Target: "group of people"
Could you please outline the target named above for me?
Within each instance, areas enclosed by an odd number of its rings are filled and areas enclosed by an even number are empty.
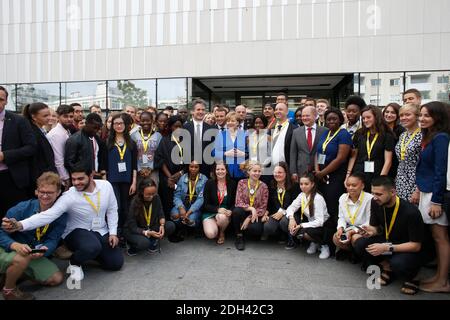
[[[405,278],[401,292],[414,295],[419,289],[429,292],[450,292],[448,273],[450,257],[448,235],[448,207],[450,176],[447,172],[449,147],[449,106],[437,101],[422,105],[420,92],[414,89],[404,92],[404,106],[392,103],[383,108],[368,105],[358,96],[348,97],[342,110],[330,106],[327,100],[306,98],[290,120],[287,94],[279,93],[274,104],[265,104],[260,115],[251,112],[241,104],[232,111],[226,106],[216,105],[212,113],[206,115],[206,103],[200,99],[193,101],[190,122],[187,109],[181,107],[176,114],[169,108],[159,113],[153,106],[144,111],[128,105],[122,113],[109,114],[104,124],[98,106],[92,106],[83,126],[79,126],[78,105],[62,105],[57,109],[58,123],[49,131],[50,108],[42,102],[25,106],[22,117],[5,109],[9,93],[0,86],[0,213],[3,218],[0,234],[0,268],[2,293],[5,299],[33,299],[32,295],[18,289],[16,283],[24,274],[44,285],[59,285],[64,277],[50,258],[54,255],[70,258],[69,270],[72,278],[80,282],[85,277],[82,267],[87,261],[97,260],[102,268],[113,271],[121,269],[124,262],[122,247],[130,257],[142,251],[159,252],[162,238],[179,243],[190,233],[212,239],[221,246],[230,230],[234,234],[236,249],[244,250],[249,237],[262,240],[276,239],[290,249],[305,244],[307,253],[326,260],[330,256],[362,263],[363,269],[376,263],[381,269],[380,284],[387,285],[398,277]],[[433,241],[436,252],[437,268],[434,278],[419,281],[416,277],[421,267],[433,258]]]

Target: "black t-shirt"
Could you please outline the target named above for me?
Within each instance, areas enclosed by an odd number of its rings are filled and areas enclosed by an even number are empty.
[[[389,242],[396,244],[400,244],[410,242],[422,242],[424,237],[424,223],[420,212],[417,207],[406,201],[401,199],[398,214],[389,237]],[[385,210],[374,201],[376,200],[372,200],[371,205],[370,225],[379,228],[382,237],[385,238],[385,225],[389,228],[395,206],[391,208],[385,208]],[[384,210],[386,213],[386,225],[385,222]]]
[[[389,151],[394,152],[395,146],[395,139],[392,132],[386,132],[383,136],[379,135],[375,143],[371,152],[371,156],[370,161],[374,161],[374,175],[379,176],[383,167],[385,161],[384,154],[385,151]],[[353,138],[354,148],[358,150],[356,161],[352,172],[364,172],[364,162],[369,161],[367,149],[367,134],[362,134],[363,130],[358,130],[355,134]],[[374,135],[370,135],[370,145],[374,139]]]

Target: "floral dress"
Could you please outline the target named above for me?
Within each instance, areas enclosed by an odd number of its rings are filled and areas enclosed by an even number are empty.
[[[395,152],[399,161],[396,178],[395,180],[397,193],[399,197],[407,201],[409,201],[413,193],[416,189],[416,169],[421,151],[422,133],[420,132],[416,134],[406,148],[405,158],[401,160],[401,145],[403,140],[405,145],[409,141],[413,134],[407,131],[405,131],[400,135],[399,140],[395,148]]]

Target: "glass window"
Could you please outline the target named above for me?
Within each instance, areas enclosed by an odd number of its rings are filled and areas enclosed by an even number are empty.
[[[399,86],[400,84],[400,79],[391,79],[390,82],[390,86]]]
[[[422,95],[422,103],[426,103],[437,100],[438,101],[447,102],[449,101],[450,87],[449,83],[450,71],[441,71],[437,72],[422,72],[406,73],[406,89],[414,88],[420,91]]]
[[[371,86],[380,86],[381,84],[381,79],[372,79],[371,82]]]
[[[24,106],[31,103],[36,102],[42,102],[46,104],[50,107],[56,110],[56,109],[60,104],[60,83],[51,83],[47,84],[17,84],[17,111],[21,112]]]
[[[438,76],[438,84],[448,84],[449,82],[449,76]]]
[[[165,107],[172,106],[175,110],[182,106],[187,106],[187,82],[186,78],[180,78],[178,79],[158,79],[157,84],[157,101],[159,110],[164,110]]]
[[[156,80],[119,80],[115,81],[108,81],[108,106],[110,110],[123,110],[126,105],[132,105],[138,107],[156,106]]]
[[[14,85],[0,85],[5,88],[8,93],[8,101],[6,106],[6,110],[15,111],[16,111],[16,86]]]
[[[107,98],[106,91],[106,82],[75,82],[73,83],[68,83],[62,84],[61,95],[63,104],[67,104],[78,103],[82,105],[83,109],[87,111],[91,105],[95,104],[100,106],[102,109],[106,109],[106,102]]]

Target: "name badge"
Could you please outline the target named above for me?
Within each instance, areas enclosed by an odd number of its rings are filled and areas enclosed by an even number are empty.
[[[374,162],[372,161],[365,161],[364,166],[364,172],[367,173],[374,173],[375,169]]]
[[[325,165],[326,157],[326,155],[324,154],[318,154],[318,164],[321,165]]]
[[[102,226],[102,219],[99,217],[95,217],[94,219],[93,217],[92,224],[92,229],[100,229]]]
[[[118,163],[118,171],[119,173],[126,172],[127,170],[126,164],[125,162],[122,162]]]
[[[145,155],[142,155],[142,160],[143,164],[147,164],[149,160],[147,155],[143,154]]]

